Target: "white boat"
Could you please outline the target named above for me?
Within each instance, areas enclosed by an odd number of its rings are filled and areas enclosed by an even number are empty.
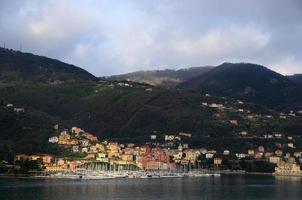
[[[51,178],[68,179],[76,179],[93,180],[112,179],[117,178],[117,177],[110,175],[112,174],[100,173],[58,173],[50,175]]]
[[[143,173],[138,177],[141,178],[180,178],[184,177],[184,175],[179,173],[169,173],[155,172],[153,173]]]
[[[218,177],[222,176],[220,175],[222,174],[213,174],[213,176]]]
[[[98,180],[111,179],[115,179],[116,177],[111,176],[97,175],[84,175],[80,178],[86,180]]]
[[[191,172],[187,173],[186,172],[185,176],[192,177],[210,177],[211,175],[212,174],[203,173],[199,173],[195,172],[197,173]]]
[[[81,179],[83,176],[83,174],[67,173],[57,173],[55,174],[51,174],[50,177],[52,178],[67,179]]]
[[[160,176],[159,175],[151,174],[146,174],[148,175],[143,175],[139,177],[141,178],[160,178]]]
[[[160,178],[182,178],[185,176],[180,174],[178,175],[161,175]]]

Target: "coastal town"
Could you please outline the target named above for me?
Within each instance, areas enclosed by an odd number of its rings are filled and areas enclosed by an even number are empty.
[[[69,129],[59,128],[58,123],[53,126],[53,135],[48,138],[47,144],[56,148],[60,148],[61,154],[42,153],[38,154],[15,154],[13,164],[2,160],[1,166],[11,173],[24,173],[36,176],[40,175],[44,177],[73,177],[79,175],[95,174],[89,178],[127,177],[129,176],[144,177],[152,172],[156,176],[160,173],[169,173],[165,176],[201,176],[211,174],[221,174],[264,173],[277,175],[296,176],[302,176],[302,171],[300,167],[302,163],[302,152],[299,147],[300,136],[276,131],[261,132],[259,128],[263,123],[270,127],[269,123],[281,123],[300,119],[301,111],[257,113],[251,105],[239,100],[213,96],[207,93],[201,95],[199,109],[208,114],[214,122],[223,124],[232,128],[231,137],[237,140],[254,141],[250,148],[245,147],[239,149],[233,148],[232,144],[228,145],[224,143],[220,145],[214,144],[218,148],[206,146],[194,145],[193,138],[199,141],[211,139],[216,136],[196,137],[194,132],[180,131],[172,133],[159,133],[155,131],[151,132],[143,142],[137,143],[123,143],[116,140],[101,138],[79,127],[74,126]],[[19,116],[27,112],[26,108],[8,103],[3,108],[14,113]],[[117,82],[115,87],[131,87],[131,85],[123,82]],[[147,92],[153,92],[149,88]],[[111,83],[108,87],[113,87]]]
[[[302,189],[302,0],[91,0],[0,0],[0,200],[302,200]]]
[[[65,174],[84,174],[91,173],[114,174],[118,173],[122,177],[127,177],[134,172],[159,173],[172,173],[177,177],[184,175],[199,176],[197,175],[228,173],[244,173],[248,171],[248,166],[244,169],[239,163],[245,160],[245,165],[249,162],[254,164],[258,162],[260,165],[268,167],[261,172],[273,173],[276,175],[301,176],[302,172],[300,166],[302,163],[302,152],[296,152],[292,153],[281,151],[282,147],[277,143],[277,150],[273,152],[266,151],[265,146],[259,146],[255,149],[251,149],[246,152],[232,152],[227,149],[220,152],[214,149],[199,148],[199,149],[192,148],[187,144],[182,142],[183,139],[192,137],[191,133],[182,132],[172,135],[165,135],[160,142],[157,134],[150,134],[149,141],[145,144],[140,146],[131,143],[123,144],[100,139],[94,135],[89,133],[78,127],[73,127],[69,130],[65,130],[49,138],[48,142],[54,145],[58,145],[70,152],[72,156],[68,157],[59,157],[47,154],[38,154],[32,155],[18,154],[15,158],[16,163],[27,160],[34,161],[38,161],[41,166],[41,170],[39,174],[46,176],[59,177],[58,174],[62,177],[70,177]],[[287,146],[294,148],[291,143]]]

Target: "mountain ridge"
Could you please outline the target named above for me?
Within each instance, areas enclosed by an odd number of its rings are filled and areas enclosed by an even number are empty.
[[[290,75],[286,77],[296,83],[301,84],[302,84],[302,74],[293,74],[295,75]]]
[[[145,83],[152,85],[170,89],[171,88],[173,88],[178,84],[184,81],[191,79],[192,77],[200,75],[209,71],[214,67],[209,66],[205,66],[203,67],[193,67],[180,69],[176,70],[172,69],[158,70],[145,70],[139,71],[123,74],[117,75],[113,75],[108,77],[104,77],[108,80],[127,80],[136,82]]]
[[[29,65],[21,65],[21,67],[34,65],[39,72],[37,76],[28,76],[24,78],[22,73],[11,73],[6,69],[6,77],[0,76],[0,129],[5,129],[0,134],[0,154],[12,154],[16,152],[22,153],[25,146],[28,152],[52,152],[47,145],[47,138],[58,131],[52,128],[55,124],[59,124],[60,130],[74,126],[78,126],[102,139],[107,139],[129,143],[143,143],[147,141],[150,133],[157,132],[158,136],[162,137],[166,134],[175,134],[182,131],[192,133],[192,137],[187,142],[194,146],[201,146],[211,148],[221,148],[223,143],[228,148],[235,150],[253,145],[251,140],[238,138],[238,132],[243,130],[260,136],[270,131],[298,135],[302,124],[299,117],[292,117],[287,113],[288,119],[279,119],[279,112],[258,105],[247,103],[238,103],[236,98],[223,97],[214,95],[210,96],[199,90],[194,91],[162,88],[149,85],[126,81],[102,80],[96,79],[80,69],[79,74],[74,73],[75,68],[62,74],[58,73],[50,74],[46,71],[40,71],[36,61],[38,57],[29,60]],[[8,66],[12,65],[2,58],[0,62],[0,70],[4,62]],[[238,126],[232,125],[229,121],[233,119],[238,120]],[[58,84],[54,84],[49,78],[62,81]],[[255,119],[248,121],[246,115],[253,115]],[[35,56],[19,52],[22,56],[29,57]],[[13,61],[17,63],[20,57],[15,56]],[[215,108],[218,104],[223,106],[222,110]],[[61,65],[56,66],[48,65],[53,70]],[[266,126],[258,126],[263,122]],[[6,52],[10,55],[15,55],[11,52]]]
[[[301,107],[302,96],[292,92],[295,91],[301,91],[301,88],[294,82],[288,79],[288,78],[261,65],[246,63],[223,63],[207,73],[195,77],[178,85],[178,88],[185,89],[202,90],[216,95],[234,97],[264,105],[270,107],[278,107],[278,104],[286,105],[294,103]]]
[[[91,74],[85,70],[79,67],[70,64],[64,63],[58,60],[42,56],[38,56],[30,53],[23,53],[23,52],[0,48],[0,77],[2,81],[4,80],[8,81],[25,80],[50,82],[71,81],[79,81],[96,80],[96,77]]]

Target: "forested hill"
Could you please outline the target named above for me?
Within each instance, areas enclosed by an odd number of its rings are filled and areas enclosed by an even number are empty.
[[[165,88],[173,88],[180,83],[189,80],[194,77],[201,75],[211,70],[214,67],[210,67],[208,66],[206,67],[191,67],[191,68],[175,70],[171,69],[161,70],[139,71],[130,73],[106,77],[106,79],[111,80],[128,80],[136,82],[145,83],[156,86],[159,86]]]
[[[171,90],[140,83],[128,81],[99,80],[83,69],[51,59],[30,54],[1,49],[0,64],[1,73],[0,80],[0,155],[11,155],[24,152],[54,152],[58,149],[51,149],[48,145],[47,138],[58,131],[74,126],[78,126],[96,135],[101,139],[109,139],[124,142],[133,142],[142,143],[148,140],[150,134],[155,132],[161,137],[167,134],[175,134],[179,132],[190,132],[194,136],[187,142],[194,146],[202,146],[212,148],[221,148],[224,143],[228,149],[235,149],[247,148],[257,144],[251,139],[241,138],[237,135],[242,131],[247,131],[253,136],[262,136],[269,131],[295,135],[301,134],[302,126],[301,118],[298,112],[294,113],[285,112],[286,119],[280,119],[281,113],[250,103],[239,103],[236,98],[220,97],[214,95],[210,96],[198,90],[194,91],[186,90]],[[238,126],[231,125],[230,120],[238,120]],[[59,130],[53,128],[55,124],[59,124]],[[216,108],[217,104],[223,108]],[[247,117],[253,117],[250,121]]]
[[[288,78],[294,82],[299,83],[297,84],[302,84],[302,74],[294,74],[296,75],[287,76]]]
[[[41,56],[34,55],[29,53],[24,53],[17,51],[1,48],[0,49],[0,79],[3,83],[3,81],[22,81],[20,80],[47,82],[55,84],[64,81],[78,81],[97,80],[94,76],[88,72],[78,67],[68,64],[62,62],[57,60]]]
[[[216,95],[232,97],[259,104],[276,109],[302,108],[302,86],[284,76],[273,71],[263,66],[249,63],[225,63],[209,71],[209,72],[193,78],[178,85],[178,88],[189,90],[188,89],[205,91]]]

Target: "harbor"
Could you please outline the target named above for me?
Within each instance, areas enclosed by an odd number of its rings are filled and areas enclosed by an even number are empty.
[[[148,179],[169,178],[181,178],[188,177],[192,178],[197,177],[219,177],[222,175],[218,173],[209,173],[197,172],[179,173],[175,172],[153,171],[145,171],[139,170],[141,171],[124,171],[120,172],[106,171],[88,171],[83,173],[73,172],[63,173],[61,172],[48,175],[38,175],[33,177],[36,178],[41,178],[62,179],[74,179],[93,180],[97,180],[118,179],[122,178],[135,179]]]

